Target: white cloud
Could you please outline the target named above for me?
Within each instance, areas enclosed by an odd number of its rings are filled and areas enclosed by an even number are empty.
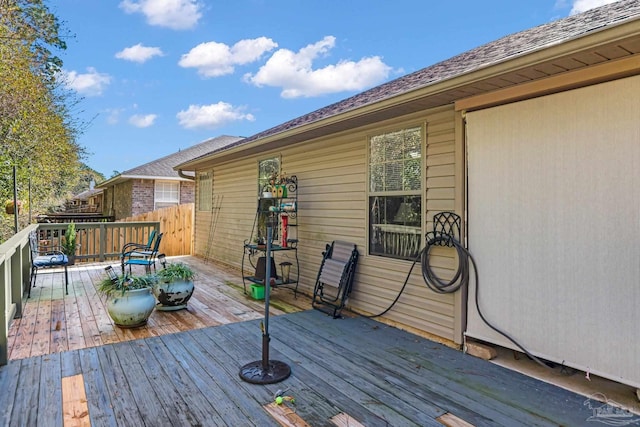
[[[115,56],[117,58],[139,63],[143,63],[155,56],[162,56],[163,54],[162,50],[157,47],[151,47],[143,46],[140,42],[138,44],[124,49],[121,51],[116,53]]]
[[[363,58],[356,62],[352,61],[340,61],[336,64],[313,70],[313,62],[318,56],[327,54],[335,45],[335,36],[326,36],[323,40],[300,49],[297,53],[284,49],[277,50],[267,62],[255,75],[245,74],[245,81],[258,86],[269,86],[282,87],[281,96],[285,98],[309,97],[345,91],[359,91],[377,84],[387,78],[392,69],[377,56]]]
[[[135,114],[129,118],[129,123],[136,127],[141,128],[146,128],[152,126],[154,122],[157,117],[158,116],[154,114],[140,115]]]
[[[569,15],[573,15],[579,13],[614,2],[618,0],[574,0],[572,8]]]
[[[181,126],[188,129],[204,128],[208,129],[212,129],[220,127],[230,122],[242,120],[255,121],[254,115],[243,113],[244,107],[234,107],[230,104],[221,101],[215,104],[205,105],[190,105],[188,109],[178,112],[176,116]]]
[[[87,67],[87,73],[82,74],[75,71],[62,71],[60,76],[63,83],[67,88],[74,90],[80,94],[91,97],[92,96],[100,96],[111,81],[111,75],[100,73],[93,67]]]
[[[231,47],[223,43],[213,42],[202,43],[193,48],[186,54],[182,55],[178,65],[185,68],[196,68],[199,74],[205,77],[216,77],[233,73],[235,65],[241,65],[256,61],[266,52],[270,51],[279,46],[272,39],[264,37],[260,37],[255,39],[248,39],[242,40],[236,43]]]
[[[130,0],[123,0],[119,6],[127,13],[142,13],[146,18],[149,25],[165,27],[177,30],[189,29],[195,27],[202,16],[201,10],[202,6],[198,0],[141,0],[137,2]]]
[[[123,111],[122,109],[106,109],[105,112],[107,116],[106,120],[108,124],[113,125],[117,124],[119,123],[120,115]]]

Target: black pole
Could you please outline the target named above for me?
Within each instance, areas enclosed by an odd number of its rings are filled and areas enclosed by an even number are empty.
[[[266,258],[264,279],[265,293],[265,316],[262,325],[262,360],[251,362],[241,367],[239,374],[241,379],[248,382],[256,384],[270,384],[279,382],[289,377],[291,373],[291,369],[286,363],[276,360],[270,360],[269,355],[269,343],[270,339],[269,332],[269,304],[271,280],[272,227],[267,227],[267,237],[265,258]]]
[[[269,317],[271,278],[271,261],[272,253],[271,255],[273,232],[271,227],[267,227],[267,234],[266,251],[265,255],[266,259],[264,286],[265,290],[265,304],[264,327],[262,342],[262,368],[266,370],[269,366],[269,343],[270,339],[269,334]]]
[[[29,176],[28,181],[28,201],[29,209],[28,220],[28,224],[31,224],[32,222],[31,194],[31,176]],[[31,175],[30,172],[29,175]]]
[[[16,167],[17,166],[13,165],[13,191],[14,213],[14,230],[15,234],[17,234],[19,230],[18,229],[18,211],[17,188],[17,184]]]

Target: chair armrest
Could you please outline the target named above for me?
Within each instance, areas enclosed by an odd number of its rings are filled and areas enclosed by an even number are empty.
[[[131,242],[124,245],[123,246],[121,252],[123,254],[131,251],[135,249],[139,249],[143,248],[146,249],[149,247],[145,244],[143,244]]]
[[[122,253],[121,256],[122,261],[126,258],[130,258],[134,257],[137,258],[144,257],[148,257],[153,255],[153,251],[148,250],[150,251],[136,250],[135,249]]]

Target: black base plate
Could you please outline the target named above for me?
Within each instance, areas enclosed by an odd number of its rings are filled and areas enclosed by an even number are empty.
[[[267,369],[264,369],[262,361],[256,361],[248,363],[241,368],[239,374],[241,379],[247,382],[255,384],[270,384],[282,381],[289,377],[291,373],[291,369],[286,363],[275,360],[270,360]]]

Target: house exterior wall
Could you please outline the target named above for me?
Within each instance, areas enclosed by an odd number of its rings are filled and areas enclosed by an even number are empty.
[[[194,203],[195,199],[195,181],[182,181],[180,184],[180,204],[190,203]]]
[[[131,212],[129,216],[137,215],[154,210],[154,193],[155,189],[154,184],[155,180],[133,179],[128,181],[131,183],[131,194],[130,198],[131,208]]]
[[[423,153],[423,232],[430,231],[432,214],[444,210],[452,211],[456,208],[455,149],[455,115],[453,107],[443,107],[312,141],[218,165],[213,168],[213,194],[220,199],[218,216],[208,212],[196,211],[195,236],[195,254],[212,258],[239,268],[241,264],[244,241],[250,238],[257,204],[257,178],[258,160],[281,155],[281,171],[298,176],[298,227],[289,232],[299,239],[300,281],[299,289],[308,294],[312,294],[325,245],[334,240],[346,240],[356,243],[361,254],[349,305],[355,310],[372,314],[381,312],[395,299],[411,266],[410,261],[368,255],[368,165],[367,161],[368,139],[372,134],[400,129],[407,126],[424,125],[426,132]],[[456,327],[456,318],[461,316],[462,308],[459,297],[428,292],[418,268],[414,270],[403,295],[393,309],[384,318],[397,325],[434,335],[456,343],[461,341],[460,327]],[[447,277],[455,266],[452,249],[442,248],[432,252],[440,274]]]
[[[127,181],[123,183],[113,186],[113,207],[114,211],[113,213],[116,220],[130,216],[132,211],[132,191],[133,187],[131,181]]]

